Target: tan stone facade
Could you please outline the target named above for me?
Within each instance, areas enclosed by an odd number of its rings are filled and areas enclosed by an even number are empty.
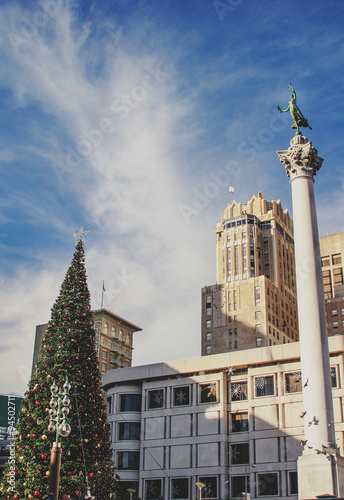
[[[130,367],[132,364],[133,338],[133,332],[142,331],[141,328],[113,313],[105,309],[102,309],[93,311],[94,319],[94,326],[96,333],[96,342],[99,360],[99,367],[102,374],[111,369],[126,367]]]
[[[217,238],[216,249],[217,275],[217,284],[202,288],[202,355],[212,354],[291,342],[298,340],[297,315],[292,221],[287,210],[283,210],[280,201],[267,202],[259,192],[258,197],[254,196],[245,206],[234,202],[226,208],[216,229]]]
[[[322,263],[322,269],[324,289],[327,324],[327,330],[329,336],[344,334],[344,292],[343,277],[344,255],[344,233],[338,233],[333,235],[327,236],[320,238],[320,248]]]

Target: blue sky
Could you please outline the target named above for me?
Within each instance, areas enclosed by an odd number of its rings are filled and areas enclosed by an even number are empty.
[[[107,287],[103,305],[145,329],[135,339],[134,364],[143,364],[200,355],[200,288],[215,281],[215,226],[228,201],[228,184],[236,188],[232,199],[244,203],[260,190],[268,200],[280,199],[283,207],[291,210],[291,191],[275,151],[288,148],[292,135],[290,116],[277,113],[276,104],[286,108],[289,97],[288,84],[291,80],[297,94],[297,103],[313,128],[304,132],[325,160],[315,184],[320,235],[343,231],[343,165],[341,144],[343,133],[344,4],[332,1],[283,2],[236,0],[154,0],[2,1],[0,7],[0,152],[1,194],[0,202],[1,330],[0,363],[3,374],[0,391],[19,393],[26,387],[31,364],[35,325],[46,322],[74,250],[73,232],[81,226],[90,231],[86,244],[86,262],[93,306],[99,308],[102,279]]]

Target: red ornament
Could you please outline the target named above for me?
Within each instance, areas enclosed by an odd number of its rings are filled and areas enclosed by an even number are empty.
[[[37,405],[35,406],[40,406],[41,403],[38,401],[37,400],[35,404]]]
[[[79,495],[79,491],[75,491],[75,494],[78,495]]]
[[[93,477],[93,473],[92,472],[88,475],[91,477]]]
[[[34,432],[32,435],[33,438],[36,438],[37,436]]]
[[[34,495],[37,496],[41,495],[40,494],[40,492],[36,490],[35,492],[34,490]]]
[[[67,473],[69,476],[73,473],[69,471]]]
[[[44,454],[42,454],[41,457],[42,459],[46,459],[48,457]]]

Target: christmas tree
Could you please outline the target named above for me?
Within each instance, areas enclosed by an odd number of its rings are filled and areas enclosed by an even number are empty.
[[[62,448],[62,455],[60,479],[60,499],[84,499],[87,488],[97,500],[112,499],[114,495],[116,484],[109,439],[109,427],[106,420],[106,413],[95,347],[93,321],[90,305],[90,296],[87,284],[83,243],[85,232],[81,231],[76,234],[77,240],[74,256],[61,287],[60,293],[51,311],[51,318],[41,344],[40,355],[23,402],[22,409],[17,426],[15,458],[15,486],[11,488],[9,466],[0,487],[0,499],[15,500],[33,499],[45,500],[49,494],[50,453],[56,434],[48,432],[51,393],[50,389],[54,382],[62,388],[67,378],[71,386],[69,394],[70,402],[68,420],[71,427],[70,436],[59,438]]]

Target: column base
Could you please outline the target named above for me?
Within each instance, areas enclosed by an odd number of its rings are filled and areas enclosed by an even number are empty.
[[[314,455],[310,454],[308,455],[301,455],[298,459],[297,465],[298,469],[298,500],[315,499],[317,496],[326,494],[333,495],[337,497],[344,497],[344,458],[340,456],[329,458],[323,454]]]

